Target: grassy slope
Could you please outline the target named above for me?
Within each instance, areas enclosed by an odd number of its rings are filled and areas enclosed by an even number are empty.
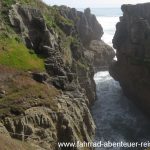
[[[35,54],[30,52],[30,50],[26,48],[22,41],[19,38],[15,33],[10,25],[8,15],[9,10],[11,7],[11,5],[15,3],[15,0],[5,0],[1,2],[0,15],[0,64],[15,68],[22,70],[32,70],[45,71],[44,62],[44,60]],[[26,3],[29,1],[25,0],[19,0],[19,2],[23,2]],[[38,2],[38,0],[31,0],[34,2]]]
[[[33,80],[29,74],[24,72],[28,70],[33,70],[44,71],[44,61],[39,57],[35,54],[31,54],[29,51],[19,39],[18,41],[18,36],[14,33],[12,28],[9,25],[8,20],[8,16],[5,14],[14,2],[14,0],[5,0],[1,2],[5,4],[4,12],[1,17],[0,13],[0,18],[3,22],[5,27],[2,32],[0,29],[0,87],[6,91],[6,96],[0,99],[0,117],[1,119],[7,116],[14,117],[18,117],[27,109],[31,107],[38,106],[45,106],[49,107],[53,110],[57,111],[57,105],[53,98],[60,94],[58,90],[52,86],[48,86],[44,84],[39,83]],[[72,65],[72,53],[70,47],[71,43],[74,41],[73,37],[67,35],[60,29],[58,24],[61,22],[70,26],[73,25],[71,20],[66,19],[62,16],[58,12],[57,8],[53,7],[49,7],[42,3],[38,0],[17,0],[21,3],[34,6],[40,9],[43,13],[48,28],[53,28],[61,37],[61,45],[64,61],[67,64]],[[10,149],[9,145],[12,145],[16,150],[15,146],[19,146],[17,141],[14,141],[14,146],[11,142],[11,140],[5,140],[8,144],[6,150]],[[0,144],[0,148],[4,147],[5,141]],[[22,147],[19,149],[24,150],[24,149],[28,150],[28,147]],[[1,136],[0,139],[1,142]],[[1,26],[1,21],[0,24]]]
[[[70,43],[71,45],[72,38],[65,35],[65,33],[61,30],[57,24],[64,22],[62,23],[70,26],[74,26],[72,21],[61,16],[57,7],[52,7],[48,6],[45,4],[40,0],[6,0],[2,1],[2,8],[0,11],[0,19],[2,20],[5,27],[2,32],[0,29],[0,64],[1,64],[19,69],[24,70],[35,70],[44,71],[44,61],[39,57],[35,54],[31,54],[27,48],[22,44],[24,43],[19,42],[14,39],[9,39],[8,37],[13,35],[15,38],[16,36],[12,28],[9,26],[8,11],[11,7],[11,5],[17,2],[21,3],[23,5],[28,5],[32,6],[41,10],[48,28],[52,28],[62,37],[61,46],[63,50],[63,54],[64,60],[65,63],[70,64],[72,63],[72,56],[70,48]],[[5,36],[8,36],[4,39],[4,38]],[[1,27],[1,22],[0,25]]]
[[[41,58],[40,58],[35,54],[30,53],[28,49],[27,49],[23,43],[19,42],[14,39],[5,39],[1,38],[0,41],[0,64],[12,67],[23,70],[35,70],[44,71],[44,60]]]
[[[35,150],[37,149],[31,146],[27,143],[12,139],[10,137],[0,134],[0,150],[13,150],[11,149],[16,150]]]
[[[5,117],[6,116],[16,116],[20,115],[27,109],[31,107],[38,106],[45,106],[49,107],[55,111],[57,111],[57,105],[55,102],[54,98],[58,95],[59,95],[59,91],[54,87],[49,85],[49,86],[45,84],[39,83],[32,79],[30,74],[23,72],[17,71],[19,70],[14,69],[4,66],[0,65],[0,89],[2,89],[6,91],[6,93],[5,97],[1,98],[0,101],[0,117],[1,119]]]
[[[60,94],[58,90],[55,87],[37,82],[33,80],[30,74],[25,72],[29,70],[36,71],[45,71],[44,62],[43,58],[40,57],[27,48],[20,39],[14,32],[9,23],[8,15],[8,11],[10,7],[14,2],[14,0],[4,0],[0,2],[0,90],[2,89],[7,92],[4,98],[0,98],[0,120],[7,116],[14,117],[18,117],[27,109],[31,107],[38,106],[46,106],[50,108],[55,111],[57,111],[57,105],[54,98]],[[33,150],[36,148],[33,148],[26,143],[17,141],[10,138],[3,136],[5,135],[0,135],[0,149],[10,150],[12,149],[29,150]],[[30,4],[41,9],[46,15],[47,11],[47,6],[38,0],[17,0],[24,4]],[[50,26],[51,25],[50,21],[48,22]],[[2,3],[2,8],[1,6]]]

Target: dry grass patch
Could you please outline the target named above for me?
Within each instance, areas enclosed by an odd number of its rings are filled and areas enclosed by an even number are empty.
[[[1,134],[0,135],[0,150],[13,150],[11,149],[16,150],[36,150],[36,148],[32,147],[29,143],[23,142],[16,140],[13,139],[8,136]]]
[[[37,82],[34,80],[32,78],[30,74],[23,72],[18,72],[12,69],[13,70],[8,70],[8,68],[3,68],[4,72],[2,72],[0,71],[0,89],[6,91],[6,95],[2,98],[0,98],[0,117],[3,118],[7,116],[13,115],[17,116],[23,114],[25,110],[31,107],[40,106],[44,106],[49,107],[54,110],[57,111],[57,104],[54,99],[54,98],[60,94],[60,92],[54,87],[53,86]],[[0,70],[1,69],[2,66],[0,66]],[[3,76],[5,73],[5,77]]]

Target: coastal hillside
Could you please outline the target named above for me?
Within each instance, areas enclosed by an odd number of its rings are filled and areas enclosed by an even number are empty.
[[[128,5],[123,5],[122,8],[123,13],[123,17],[120,18],[120,22],[116,26],[117,28],[113,41],[114,48],[118,51],[116,55],[118,60],[113,63],[110,68],[110,73],[114,78],[120,82],[120,84],[123,89],[125,94],[132,99],[149,114],[150,114],[150,91],[150,82],[149,78],[150,74],[150,18],[149,20],[150,14],[150,3],[144,3],[146,4]]]
[[[78,10],[64,6],[48,6],[40,0],[4,0],[0,2],[0,142],[0,150],[5,144],[6,149],[10,150],[13,142],[14,147],[18,147],[22,150],[34,149],[45,150],[58,150],[58,142],[69,142],[84,141],[88,142],[93,141],[95,133],[95,125],[90,112],[90,106],[95,102],[95,84],[93,79],[94,73],[104,67],[108,67],[114,56],[114,52],[112,48],[104,43],[101,39],[103,33],[103,29],[96,19],[96,17],[91,13],[89,7],[83,12],[76,11]],[[60,149],[68,150],[65,147]]]

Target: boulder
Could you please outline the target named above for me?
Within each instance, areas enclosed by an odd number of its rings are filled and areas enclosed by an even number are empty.
[[[40,83],[46,82],[46,81],[48,78],[48,74],[44,73],[39,73],[33,72],[32,75],[34,80],[38,81],[36,82],[42,82]]]

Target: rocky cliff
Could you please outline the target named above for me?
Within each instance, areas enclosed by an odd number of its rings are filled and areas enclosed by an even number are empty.
[[[60,7],[56,6],[51,7],[38,0],[31,0],[30,2],[21,0],[19,1],[11,0],[10,2],[6,1],[1,2],[0,27],[0,52],[1,50],[0,62],[0,120],[2,124],[0,131],[4,131],[12,137],[29,143],[35,149],[59,149],[57,143],[58,142],[68,142],[85,141],[89,142],[93,140],[95,130],[95,126],[89,109],[95,98],[95,84],[93,78],[95,70],[101,70],[99,67],[108,66],[114,56],[113,49],[100,40],[103,33],[101,25],[97,21],[95,16],[91,14],[90,9],[86,9],[85,12],[80,12],[75,9],[72,9],[65,6]],[[63,149],[68,149],[64,147]]]
[[[150,65],[150,21],[150,3],[144,3],[146,4],[128,5],[123,5],[122,7],[123,15],[124,16],[120,17],[120,22],[116,25],[117,29],[113,40],[113,44],[117,51],[116,55],[118,60],[111,65],[110,70],[111,75],[117,80],[119,81],[126,95],[132,99],[146,111],[150,114],[150,103],[149,99],[150,95],[150,84],[149,79],[150,73],[149,69]]]

